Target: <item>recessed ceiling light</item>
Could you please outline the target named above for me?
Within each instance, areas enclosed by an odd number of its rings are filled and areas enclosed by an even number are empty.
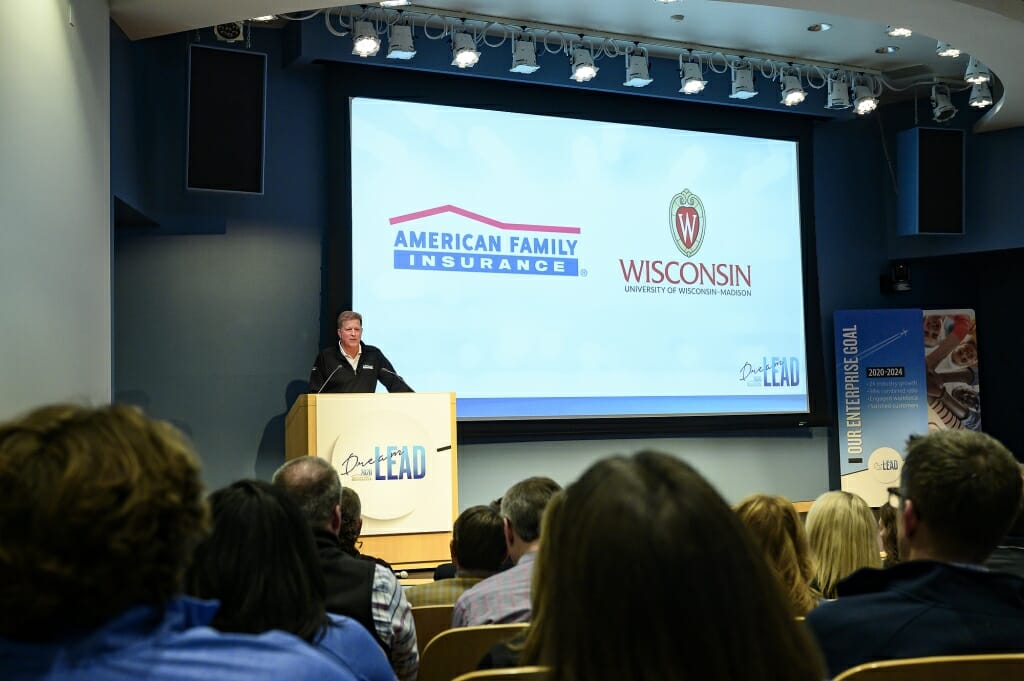
[[[669,4],[679,1],[677,0],[656,0],[654,1],[660,4]]]
[[[264,23],[273,21],[277,19],[276,15],[266,15],[262,16],[254,17],[250,21]]]
[[[875,52],[881,54],[889,54],[897,52],[901,48],[894,46],[884,46],[876,49]]]
[[[891,37],[908,38],[913,35],[913,30],[907,27],[889,25],[886,30],[886,34]]]
[[[832,24],[824,22],[818,23],[808,26],[806,30],[813,32],[822,32],[830,30],[832,28]]]
[[[684,15],[680,14],[674,14],[669,17],[672,21],[680,22],[684,21],[685,17]]]

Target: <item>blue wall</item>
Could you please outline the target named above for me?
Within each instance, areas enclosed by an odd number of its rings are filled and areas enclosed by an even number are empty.
[[[190,431],[203,457],[208,483],[217,486],[243,476],[267,476],[283,459],[283,414],[303,385],[322,336],[331,330],[331,311],[349,295],[337,273],[347,255],[336,248],[343,239],[347,162],[345,128],[337,118],[346,105],[337,79],[374,79],[383,92],[387,87],[386,68],[348,66],[333,70],[282,54],[282,31],[254,30],[252,48],[269,54],[265,195],[252,197],[184,191],[184,166],[187,47],[196,32],[128,44],[120,35],[112,36],[112,188],[159,226],[119,228],[115,241],[115,395],[140,404]],[[981,296],[994,302],[1019,281],[995,277],[983,262],[954,277],[947,258],[925,258],[912,261],[913,292],[904,294],[881,294],[879,276],[894,256],[894,195],[878,120],[812,120],[805,114],[787,117],[812,131],[807,138],[813,149],[813,206],[827,398],[832,404],[832,312],[845,308],[926,307],[988,307],[979,304]],[[768,478],[749,467],[735,474],[746,479],[719,483],[738,494],[759,489],[809,497],[827,488],[826,433],[798,439],[805,458]],[[972,221],[985,221],[990,244],[1013,244],[1024,236],[1007,234],[994,221],[1010,218],[1012,210],[993,189],[1010,189],[1015,158],[987,137],[971,140],[970,167],[999,169],[979,191],[993,206],[970,213]],[[994,396],[1015,388],[993,371],[982,378],[992,427],[1009,428],[1014,418],[1001,418]],[[464,99],[491,98],[493,107],[503,104],[485,79],[469,78],[459,82]],[[756,435],[740,446],[705,446],[707,456],[737,456],[736,450],[778,449]],[[775,116],[785,128],[787,114],[729,109],[720,114],[724,121]],[[551,93],[533,89],[532,107],[543,110]],[[812,466],[795,489],[786,486],[798,466]],[[462,492],[464,500],[493,495],[489,489]],[[996,134],[1020,148],[1021,136],[1014,131]],[[681,116],[706,106],[675,104]],[[981,343],[983,367],[990,366],[985,341]],[[210,32],[201,32],[203,43],[214,43]]]

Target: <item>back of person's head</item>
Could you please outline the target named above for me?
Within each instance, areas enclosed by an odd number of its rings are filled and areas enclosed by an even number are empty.
[[[901,476],[901,496],[905,503],[908,499],[919,522],[927,526],[931,553],[943,560],[982,563],[1005,535],[1020,509],[1022,484],[1020,469],[1012,454],[999,441],[985,434],[968,430],[949,430],[910,439]]]
[[[560,485],[550,478],[537,476],[526,479],[515,484],[501,497],[501,514],[508,519],[513,532],[524,542],[533,542],[539,539],[541,519],[545,509],[552,496],[561,489]]]
[[[882,551],[886,552],[882,567],[891,567],[901,561],[898,548],[897,519],[896,509],[888,504],[883,504],[878,511],[878,530]]]
[[[300,508],[287,492],[263,481],[241,480],[217,491],[210,496],[213,524],[213,534],[198,546],[186,578],[187,592],[200,598],[217,599],[221,603],[212,625],[221,631],[257,633],[275,629],[288,631],[312,643],[327,623],[325,608],[326,588],[310,527]]]
[[[55,640],[65,634],[90,631],[132,606],[146,605],[159,608],[180,592],[182,576],[192,550],[205,531],[208,521],[197,460],[181,435],[168,424],[147,418],[138,408],[116,405],[98,408],[59,405],[40,408],[19,419],[0,425],[0,604],[0,637],[29,641]]]
[[[820,657],[807,631],[798,625],[751,534],[716,491],[687,464],[664,453],[643,452],[631,458],[613,457],[596,463],[551,502],[546,513],[533,584],[533,623],[521,661],[552,666],[551,681],[618,681],[626,679],[733,681],[764,679],[819,681],[825,676]]]
[[[809,586],[814,578],[814,564],[803,523],[790,501],[783,497],[764,494],[756,494],[746,498],[737,505],[736,512],[761,546],[768,563],[788,597],[794,615],[804,615],[817,605],[820,596]]]
[[[361,509],[361,501],[357,492],[349,487],[342,489],[341,508],[341,528],[339,534],[339,539],[343,545],[355,550],[357,540],[360,535],[362,526]]]
[[[503,520],[499,512],[487,505],[477,505],[464,510],[458,517],[453,526],[452,544],[454,556],[461,571],[491,573],[499,571],[507,555],[507,548],[503,528]]]
[[[826,598],[835,598],[837,594],[836,585],[847,576],[864,567],[881,568],[881,562],[877,524],[870,508],[860,496],[844,491],[830,491],[819,496],[811,506],[806,519],[806,529],[816,566],[816,586]]]
[[[297,458],[287,462],[276,471],[272,478],[273,484],[287,491],[299,505],[311,526],[318,529],[326,528],[331,522],[335,508],[341,504],[342,494],[342,487],[338,473],[328,460],[311,456]]]

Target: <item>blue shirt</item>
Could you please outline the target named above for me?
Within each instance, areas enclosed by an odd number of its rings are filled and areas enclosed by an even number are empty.
[[[368,631],[357,621],[346,616],[328,613],[331,624],[315,647],[327,655],[345,665],[362,681],[395,681],[395,673],[381,647]]]
[[[92,633],[51,643],[23,643],[0,638],[0,675],[7,681],[141,681],[146,680],[181,681],[360,681],[364,678],[346,665],[319,652],[295,636],[277,631],[256,635],[221,633],[209,627],[219,604],[181,597],[171,601],[163,611],[149,607],[129,609]]]

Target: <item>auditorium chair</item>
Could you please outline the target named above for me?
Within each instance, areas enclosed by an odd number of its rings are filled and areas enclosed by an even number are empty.
[[[996,654],[924,657],[866,663],[849,669],[837,675],[833,681],[1009,681],[1013,679],[1024,679],[1024,653]]]
[[[473,671],[456,677],[453,681],[542,681],[547,678],[549,668],[542,666],[526,666],[520,667]]]
[[[427,644],[438,634],[451,628],[452,613],[454,606],[453,604],[442,605],[420,606],[411,608],[413,618],[416,630],[418,651],[421,657]]]
[[[527,629],[529,625],[525,623],[515,624],[494,624],[454,628],[443,631],[431,640],[425,647],[420,660],[418,681],[449,681],[462,674],[475,670],[479,662],[494,645],[512,638]]]

